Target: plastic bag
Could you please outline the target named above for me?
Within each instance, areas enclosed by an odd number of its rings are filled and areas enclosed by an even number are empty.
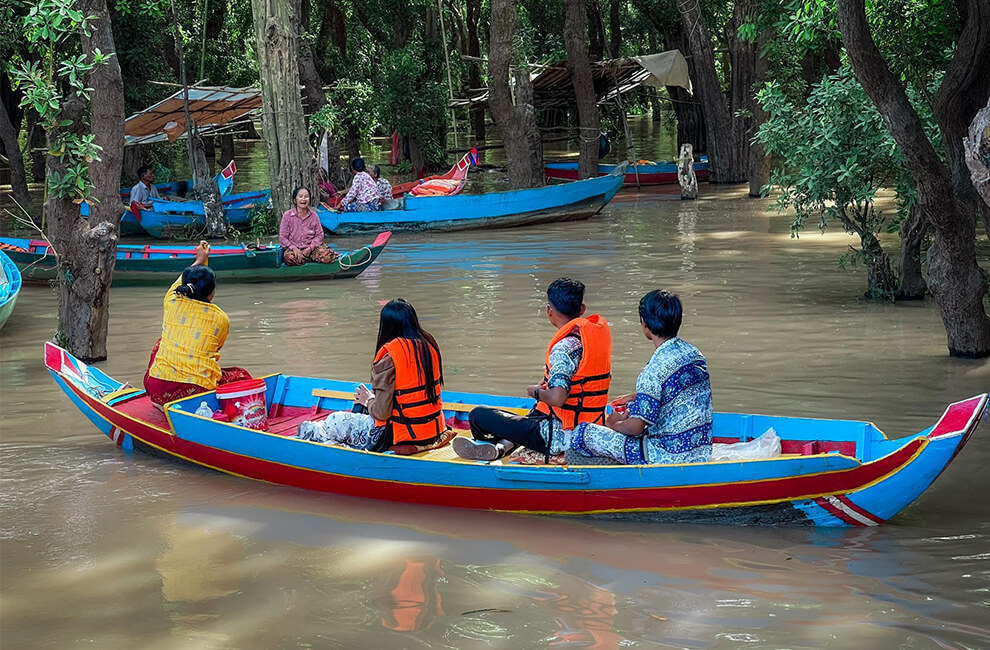
[[[751,441],[729,444],[713,443],[710,461],[756,460],[774,458],[781,455],[781,442],[774,429],[770,428],[759,437]]]

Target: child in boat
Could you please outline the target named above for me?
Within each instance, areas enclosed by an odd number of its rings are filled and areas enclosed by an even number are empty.
[[[307,422],[300,425],[299,438],[336,444],[354,448],[380,452],[391,449],[402,455],[439,447],[447,443],[454,435],[446,426],[441,397],[441,386],[443,382],[442,361],[439,348],[433,336],[422,328],[412,305],[401,298],[389,302],[381,310],[376,355],[371,370],[372,390],[361,384],[355,391],[355,403],[367,409],[367,413],[334,413],[321,423]]]
[[[196,248],[194,261],[171,286],[164,297],[164,311],[162,333],[152,352],[144,380],[144,385],[151,402],[160,408],[168,402],[216,389],[217,385],[252,378],[248,371],[237,367],[221,368],[219,364],[220,351],[228,335],[229,319],[222,309],[212,303],[215,293],[216,282],[215,273],[208,267],[209,244],[202,240]]]
[[[311,209],[311,196],[307,187],[296,187],[292,196],[294,207],[283,214],[280,224],[279,237],[283,250],[283,263],[287,266],[297,266],[312,262],[326,264],[331,263],[340,256],[325,244],[323,228],[317,213]]]
[[[517,447],[523,446],[542,455],[545,463],[566,451],[569,434],[579,422],[604,422],[610,376],[611,344],[610,328],[604,318],[596,314],[585,317],[584,283],[568,278],[559,278],[550,284],[547,290],[546,316],[557,331],[547,348],[542,383],[527,387],[527,395],[537,401],[531,413],[521,416],[497,408],[477,407],[470,412],[469,421],[473,438],[459,437],[454,440],[453,449],[458,456],[465,459],[492,461],[512,452]]]
[[[711,456],[713,408],[711,388],[706,359],[696,347],[677,337],[682,321],[682,304],[677,296],[664,290],[655,290],[645,295],[638,305],[643,335],[654,344],[654,353],[637,379],[636,392],[613,401],[614,411],[606,417],[605,425],[581,423],[570,436],[570,449],[582,457],[603,457],[624,464],[670,464],[706,462]]]

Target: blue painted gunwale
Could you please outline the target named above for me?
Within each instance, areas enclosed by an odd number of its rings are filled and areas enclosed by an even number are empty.
[[[677,161],[651,165],[630,163],[625,175],[624,185],[644,185],[677,184]],[[578,167],[579,163],[574,160],[545,163],[546,177],[551,178],[573,180],[577,178]],[[709,164],[707,156],[701,156],[694,162],[694,169],[700,180],[707,180]],[[601,176],[614,173],[619,165],[605,164],[598,164],[597,174]]]
[[[2,250],[0,250],[0,266],[2,266],[6,278],[6,282],[0,286],[0,329],[6,323],[15,306],[17,298],[22,286],[22,277],[18,268],[11,258]]]
[[[161,239],[167,229],[181,229],[191,225],[205,225],[204,208],[201,201],[170,201],[166,199],[152,199],[153,209],[143,210],[141,214],[140,225],[150,236]],[[251,212],[256,206],[270,203],[270,190],[231,194],[223,200],[225,220],[233,227],[246,227],[250,224]]]
[[[622,185],[622,173],[616,172],[606,176],[574,182],[549,185],[539,188],[480,194],[459,194],[451,196],[421,197],[405,195],[401,209],[372,212],[335,212],[318,207],[321,222],[326,230],[336,234],[354,233],[387,228],[391,230],[454,230],[490,227],[505,227],[543,223],[586,219],[598,213],[615,195]]]
[[[801,523],[828,526],[877,525],[897,513],[925,490],[971,436],[987,409],[986,393],[950,406],[936,427],[899,440],[889,440],[869,423],[729,414],[716,414],[715,436],[747,438],[750,431],[770,424],[787,440],[854,440],[858,447],[872,447],[877,460],[861,466],[859,460],[835,453],[752,461],[660,466],[519,467],[434,460],[350,450],[282,437],[196,416],[193,411],[203,401],[217,408],[215,393],[208,392],[165,406],[172,433],[155,428],[160,450],[228,473],[313,489],[417,503],[550,514],[632,514],[663,515],[670,512],[708,514],[710,521],[743,521],[752,512],[758,523]],[[48,364],[58,383],[91,420],[118,444],[130,444],[126,436],[150,426],[113,410],[114,401],[138,398],[144,392],[132,390],[117,398],[100,400],[79,381]],[[839,493],[822,487],[821,495],[793,495],[774,501],[732,501],[731,495],[752,485],[783,486],[795,481],[828,483],[874,466],[881,469],[873,479]],[[275,375],[266,378],[268,404],[314,406],[313,388],[353,391],[353,382]],[[631,498],[665,491],[686,494],[715,491],[717,503],[682,508],[676,503]],[[445,391],[445,402],[485,403],[498,406],[526,406],[529,400]],[[801,520],[768,520],[766,506],[800,513]],[[969,422],[942,424],[956,406],[965,411]],[[320,406],[329,409],[349,407],[348,400],[320,397]],[[101,373],[96,382],[104,393],[122,387]],[[610,507],[580,509],[586,503],[601,503],[603,496]],[[109,419],[114,426],[109,429],[99,423]],[[523,507],[504,507],[509,502],[522,503]],[[107,415],[86,413],[97,408]],[[212,465],[196,457],[214,459]],[[278,471],[291,480],[279,480]]]

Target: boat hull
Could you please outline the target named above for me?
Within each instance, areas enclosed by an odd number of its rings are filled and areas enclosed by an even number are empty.
[[[373,243],[346,253],[331,264],[307,264],[299,266],[286,266],[281,264],[282,251],[278,246],[252,251],[236,247],[213,247],[210,263],[220,282],[259,283],[352,278],[357,276],[374,263],[390,239],[391,233],[382,233]],[[112,283],[115,286],[161,285],[169,282],[191,264],[194,255],[192,247],[126,246],[118,246],[118,255]],[[37,245],[25,252],[10,251],[11,259],[22,269],[25,280],[44,283],[56,278],[55,259],[53,255],[46,255],[45,242],[30,242]],[[22,247],[28,240],[6,240],[21,242]]]
[[[874,526],[890,518],[927,488],[970,437],[987,408],[987,394],[951,406],[935,428],[904,440],[874,440],[870,425],[856,423],[870,452],[884,455],[864,461],[833,453],[755,461],[643,466],[517,466],[435,460],[358,451],[293,439],[285,435],[297,420],[314,418],[321,408],[335,409],[347,405],[344,397],[317,398],[319,389],[343,396],[357,384],[278,375],[266,377],[266,402],[274,407],[269,421],[286,426],[282,432],[259,432],[195,415],[193,411],[203,400],[216,409],[215,394],[206,393],[166,405],[167,421],[157,413],[140,390],[128,389],[94,369],[88,369],[52,343],[46,346],[46,363],[57,383],[89,420],[119,446],[151,451],[244,477],[306,489],[409,503],[512,512],[723,523],[792,524],[831,526]],[[523,402],[516,399],[458,393],[444,393],[448,419],[455,420],[464,414],[454,406],[484,397],[499,407]],[[793,419],[794,431],[817,435],[816,421]],[[725,414],[721,427],[749,426],[731,414]],[[284,410],[299,409],[295,419],[284,420]]]
[[[22,277],[20,272],[14,261],[2,250],[0,250],[0,265],[2,268],[5,281],[0,289],[0,330],[9,318],[15,306],[22,284]]]
[[[173,201],[166,199],[152,199],[153,208],[149,210],[141,210],[140,227],[151,236],[157,238],[186,234],[190,228],[205,228],[205,210],[202,201]],[[264,190],[230,195],[223,199],[224,218],[231,227],[241,229],[249,227],[254,210],[258,207],[270,204],[270,190]]]
[[[653,165],[630,165],[626,172],[623,183],[624,186],[678,184],[677,167],[676,163]],[[578,162],[556,162],[547,164],[545,168],[545,175],[548,179],[571,180],[578,180]],[[697,180],[704,181],[708,179],[708,162],[707,157],[703,157],[694,164]],[[614,172],[616,165],[599,164],[597,176],[603,176]]]
[[[499,228],[557,222],[584,220],[596,215],[615,195],[623,181],[619,174],[594,179],[531,189],[475,195],[463,194],[439,197],[405,197],[402,209],[373,212],[336,212],[320,209],[319,214],[324,228],[335,234],[350,234],[385,229],[396,231],[444,231],[486,228]]]

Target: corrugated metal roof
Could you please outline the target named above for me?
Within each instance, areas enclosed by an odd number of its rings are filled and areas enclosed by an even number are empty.
[[[261,88],[238,88],[195,86],[188,89],[190,116],[202,133],[208,133],[260,109],[262,105]],[[179,90],[173,95],[126,119],[125,124],[125,144],[142,144],[167,140],[172,141],[188,135],[183,102],[183,91]]]

